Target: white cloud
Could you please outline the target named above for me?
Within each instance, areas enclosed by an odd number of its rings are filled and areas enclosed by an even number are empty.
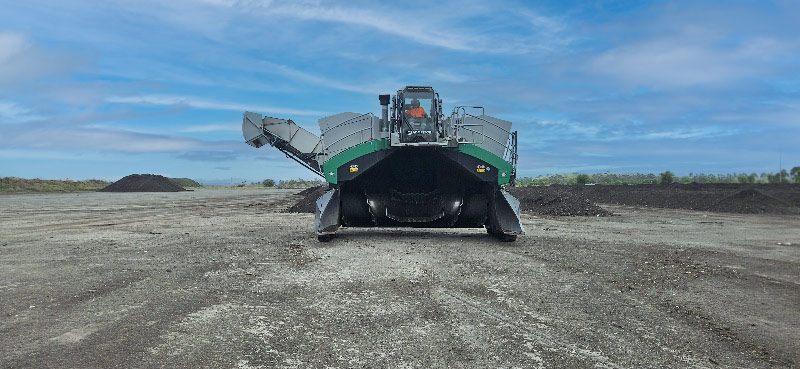
[[[22,35],[17,33],[4,31],[5,32],[0,32],[0,65],[16,55],[22,52],[29,47],[26,39]]]
[[[700,127],[680,127],[670,126],[674,129],[664,130],[664,125],[651,125],[645,126],[638,122],[620,122],[613,125],[591,124],[566,120],[538,120],[534,122],[539,126],[530,137],[524,137],[528,140],[533,141],[543,140],[555,142],[567,139],[574,141],[601,142],[635,141],[683,139],[698,139],[734,135],[740,133],[739,129],[732,127],[707,125]],[[520,146],[527,146],[523,141]]]
[[[249,12],[257,10],[267,15],[286,17],[308,20],[350,24],[369,28],[415,41],[422,44],[456,50],[467,51],[475,51],[475,43],[480,37],[476,35],[442,31],[444,27],[436,27],[426,20],[435,20],[417,13],[415,16],[403,16],[395,11],[375,11],[361,7],[321,6],[316,2],[241,1],[208,1],[213,5],[231,8],[245,9]]]
[[[234,10],[248,14],[259,13],[264,16],[291,18],[302,20],[337,23],[361,27],[406,39],[421,44],[449,50],[477,53],[510,54],[520,54],[534,50],[547,50],[553,45],[566,43],[567,37],[556,37],[565,27],[561,22],[526,9],[515,8],[508,4],[449,3],[430,6],[408,4],[400,7],[372,6],[380,3],[356,4],[345,6],[325,4],[316,1],[230,0],[204,0],[207,5]],[[497,31],[508,23],[524,25],[524,34],[509,32],[490,33],[480,21],[493,24],[493,32]],[[473,19],[479,20],[466,22]]]
[[[76,59],[70,54],[41,49],[34,46],[30,43],[25,35],[16,32],[0,31],[0,88],[23,85],[38,81],[49,75],[67,70],[74,66]]]
[[[696,138],[713,135],[712,133],[699,129],[690,129],[688,130],[678,130],[658,132],[653,132],[645,134],[638,138],[651,139],[681,139]]]
[[[23,107],[16,103],[0,100],[0,123],[20,123],[35,120],[42,119],[42,117],[33,113],[28,109]]]
[[[564,120],[539,120],[535,122],[544,128],[554,130],[562,134],[566,133],[571,135],[587,137],[596,137],[601,131],[602,126],[585,124]]]
[[[286,108],[279,108],[268,106],[212,101],[189,96],[161,95],[138,95],[134,96],[113,96],[106,98],[106,102],[142,105],[183,106],[201,109],[238,111],[243,113],[245,111],[252,111],[264,114],[267,113],[292,115],[315,116],[322,116],[329,115],[329,112],[310,110],[306,110]]]
[[[387,91],[384,87],[389,86],[396,87],[400,83],[390,82],[379,82],[365,83],[350,81],[344,81],[336,80],[297,70],[284,65],[261,61],[260,64],[268,66],[267,70],[273,70],[278,71],[281,76],[287,76],[293,79],[306,82],[323,87],[344,91],[371,94],[376,94],[382,91]]]
[[[118,129],[91,127],[72,127],[54,124],[46,125],[16,125],[5,129],[4,134],[0,136],[0,147],[15,149],[32,149],[55,150],[61,149],[76,150],[92,150],[137,153],[160,152],[177,152],[199,150],[233,150],[242,149],[242,145],[232,141],[210,141],[171,135],[148,134]]]
[[[204,132],[234,131],[239,132],[243,128],[238,124],[228,124],[223,123],[219,124],[193,125],[183,129],[180,129],[179,132],[193,133]]]
[[[687,26],[671,34],[667,32],[659,32],[662,36],[641,38],[634,42],[621,45],[600,54],[589,60],[585,67],[586,71],[593,75],[609,76],[627,84],[661,88],[667,88],[703,85],[726,86],[752,78],[761,79],[780,74],[780,65],[782,56],[788,56],[797,51],[798,43],[764,36],[758,37],[740,37],[735,41],[731,41],[732,35],[695,25]]]
[[[66,152],[62,150],[34,149],[0,149],[0,158],[7,159],[35,159],[58,160],[88,160],[106,158],[108,156],[102,156],[88,155],[84,153]]]

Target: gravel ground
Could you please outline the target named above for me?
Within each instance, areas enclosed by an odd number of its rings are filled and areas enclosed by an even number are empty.
[[[727,214],[604,205],[615,217],[522,217],[529,233],[514,243],[500,243],[481,230],[415,229],[343,229],[332,243],[318,244],[311,231],[314,215],[279,212],[299,199],[294,190],[231,191],[206,190],[174,193],[107,193],[0,195],[0,368],[210,368],[331,367],[745,367],[798,367],[800,357],[800,216]]]

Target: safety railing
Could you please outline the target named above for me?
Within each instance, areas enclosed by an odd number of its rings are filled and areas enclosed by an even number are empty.
[[[346,120],[335,125],[327,128],[325,131],[321,132],[321,135],[326,135],[324,134],[334,129],[342,126],[345,125],[357,122],[361,120],[364,120],[368,118],[370,119],[370,123],[374,115],[371,113],[366,113]]]
[[[480,144],[484,143],[485,139],[485,135],[483,131],[483,124],[462,124],[454,124],[454,137],[461,143],[469,143]],[[473,133],[472,138],[472,142],[459,132],[462,130]],[[481,129],[479,130],[468,128],[471,127],[480,127]],[[482,139],[479,141],[475,139],[476,135]]]
[[[321,133],[322,141],[325,144],[324,151],[327,158],[331,158],[337,154],[342,152],[359,144],[368,141],[373,137],[373,123],[374,115],[371,113],[366,113],[351,118],[329,127]],[[360,123],[361,122],[368,121],[368,125],[362,128],[353,131],[331,142],[325,142],[325,135],[337,129],[342,129],[343,126]],[[341,145],[342,141],[346,143],[348,139],[352,139],[355,135],[359,136],[358,141],[352,141],[352,144]]]
[[[344,136],[329,144],[325,144],[325,152],[328,159],[338,154],[361,143],[369,141],[372,137],[372,127],[370,126],[350,133]],[[336,144],[356,134],[360,134],[359,142],[355,144],[347,146],[343,146],[339,148],[331,149],[336,146]],[[368,136],[365,140],[365,131],[370,131]]]
[[[453,134],[459,143],[471,143],[480,145],[486,143],[487,138],[504,149],[502,156],[504,160],[512,164],[512,179],[515,178],[518,158],[517,145],[517,131],[510,131],[488,120],[481,117],[486,115],[484,107],[466,106],[459,106],[454,108],[450,119],[453,124]],[[489,135],[485,134],[484,127],[486,124],[490,125],[506,133],[508,138],[506,142],[502,142]],[[481,109],[481,116],[474,115],[467,112],[467,109]],[[467,117],[475,119],[483,123],[463,123]],[[472,140],[468,140],[466,136],[461,134],[462,130],[471,133]],[[474,129],[469,127],[481,127],[480,130]],[[476,136],[480,138],[476,140]]]
[[[512,164],[511,183],[513,187],[516,176],[518,156],[517,145],[517,131],[513,131],[509,137],[509,143],[506,147],[506,151],[505,151],[503,156],[504,160],[508,161]]]

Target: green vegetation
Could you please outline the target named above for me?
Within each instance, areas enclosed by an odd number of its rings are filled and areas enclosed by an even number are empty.
[[[301,189],[319,186],[326,184],[327,183],[320,179],[310,180],[297,179],[297,180],[291,179],[293,180],[280,180],[275,187],[279,188],[296,189]]]
[[[170,182],[171,182],[180,186],[184,188],[197,187],[203,187],[203,185],[194,180],[187,178],[168,178]]]
[[[327,183],[320,179],[308,180],[300,179],[280,180],[276,183],[274,179],[266,179],[260,182],[250,182],[244,181],[231,187],[247,189],[255,189],[267,187],[269,188],[288,189],[302,189],[324,185]]]
[[[110,184],[109,182],[94,179],[81,181],[65,180],[24,179],[15,177],[4,177],[0,179],[0,192],[63,192],[86,191],[96,191]]]
[[[660,174],[660,183],[663,184],[668,184],[673,183],[674,179],[674,175],[671,171],[667,171],[665,172]]]
[[[520,187],[533,186],[540,186],[556,184],[565,185],[590,184],[613,185],[671,183],[679,183],[686,184],[695,182],[702,183],[800,183],[800,167],[794,167],[788,174],[786,170],[776,173],[753,173],[707,174],[701,173],[697,174],[691,173],[686,176],[679,176],[670,171],[663,172],[659,175],[651,174],[619,174],[607,173],[585,174],[564,174],[546,175],[534,177],[521,177],[516,179],[516,186]]]

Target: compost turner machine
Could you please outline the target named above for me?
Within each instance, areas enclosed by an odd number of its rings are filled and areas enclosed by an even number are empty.
[[[245,111],[242,129],[246,143],[255,147],[271,145],[324,179],[328,184],[328,189],[316,202],[315,231],[320,241],[329,241],[340,227],[410,227],[485,228],[488,233],[506,241],[514,241],[524,230],[519,218],[519,202],[503,188],[513,182],[516,175],[517,151],[517,133],[511,131],[511,122],[488,116],[482,107],[455,107],[448,118],[442,114],[442,101],[432,87],[408,86],[393,95],[379,95],[382,116],[346,112],[319,119],[320,136],[315,135],[290,120],[263,116]]]

